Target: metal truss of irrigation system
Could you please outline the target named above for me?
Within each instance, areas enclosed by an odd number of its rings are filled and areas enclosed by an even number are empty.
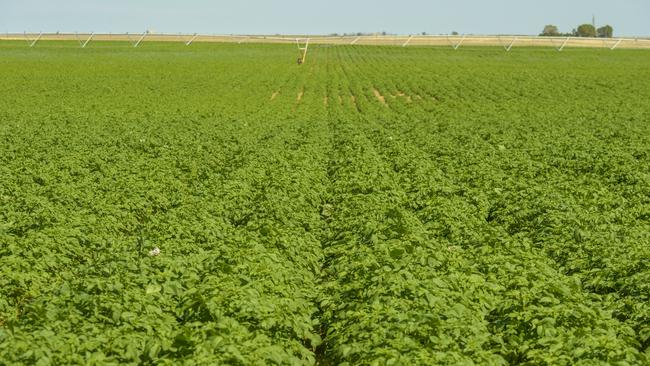
[[[122,40],[129,41],[133,47],[137,47],[147,38],[157,41],[177,41],[189,46],[195,41],[210,42],[263,42],[280,43],[285,42],[296,43],[304,61],[309,43],[331,45],[388,45],[406,47],[410,45],[431,46],[439,46],[446,45],[457,51],[464,44],[470,43],[481,46],[501,46],[507,53],[516,45],[545,46],[553,46],[559,53],[568,45],[577,45],[578,47],[607,48],[614,50],[622,44],[636,48],[650,48],[650,38],[622,38],[560,37],[488,35],[420,35],[396,36],[373,35],[351,36],[282,36],[197,34],[154,34],[146,31],[141,34],[133,35],[127,32],[123,34],[75,33],[41,33],[6,34],[4,38],[9,40],[24,39],[30,47],[35,47],[39,41],[48,40],[76,40],[81,48],[86,48],[91,41],[111,41]]]

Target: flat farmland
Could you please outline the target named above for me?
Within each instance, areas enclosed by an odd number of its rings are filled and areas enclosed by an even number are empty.
[[[469,47],[458,49],[312,45],[305,64],[298,67],[296,45],[205,43],[191,45],[145,42],[138,49],[109,41],[80,50],[67,43],[45,42],[30,50],[23,42],[0,42],[0,364],[25,365],[98,364],[215,365],[647,365],[650,361],[650,69],[650,51],[634,50],[514,48],[509,54],[498,48]]]

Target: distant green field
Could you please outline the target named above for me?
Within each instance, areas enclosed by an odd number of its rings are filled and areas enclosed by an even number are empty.
[[[469,48],[464,49],[333,46],[311,46],[306,64],[298,67],[296,45],[216,44],[181,45],[146,43],[135,49],[124,43],[96,43],[83,50],[70,42],[44,42],[31,49],[23,42],[2,42],[0,52],[0,365],[110,364],[203,365],[231,364],[380,365],[648,365],[650,354],[650,51],[525,49]]]

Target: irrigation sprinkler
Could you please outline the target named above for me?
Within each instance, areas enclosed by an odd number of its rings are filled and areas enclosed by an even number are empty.
[[[43,34],[43,32],[40,32],[39,34],[30,45],[30,47],[34,47],[36,44],[41,38]]]
[[[93,31],[88,38],[81,47],[81,48],[85,48],[94,36],[95,34]]]
[[[550,38],[550,40],[553,45],[557,50],[559,52],[561,52],[565,47],[569,41],[571,37],[567,37],[558,49],[557,45],[556,47],[554,40],[553,42],[553,38]]]
[[[406,41],[402,44],[402,47],[406,47],[409,44],[413,37],[413,35],[410,35]]]
[[[611,48],[610,46],[610,50],[612,50],[612,51],[617,48],[619,44],[623,41],[623,39],[619,39]]]
[[[507,45],[502,42],[501,36],[498,37],[499,41],[507,53],[508,52],[512,49],[512,48],[514,44],[518,39],[518,37],[514,37],[511,42]]]
[[[300,42],[301,41],[297,38],[295,39],[297,47],[300,53],[300,56],[297,61],[298,65],[299,65],[303,64],[306,60],[307,50],[308,52],[309,43],[310,39],[308,37],[306,40],[304,47],[301,47]]]
[[[26,32],[24,32],[24,36],[30,48],[34,47],[36,44],[41,38],[43,34],[43,32],[40,32],[38,36],[33,40],[32,40],[28,37]]]
[[[189,41],[185,42],[185,45],[188,46],[198,37],[198,34],[196,33],[195,32],[193,36]]]
[[[460,40],[460,41],[455,44],[452,42],[449,36],[450,35],[447,35],[447,39],[451,45],[454,50],[457,50],[461,45],[465,39],[466,37],[466,35],[463,35]]]
[[[93,32],[90,34],[88,38],[84,41],[81,40],[77,32],[75,32],[75,37],[77,40],[80,46],[80,48],[85,48],[94,36],[95,33]]]
[[[133,47],[135,48],[138,47],[138,46],[144,39],[149,32],[147,31],[145,31],[134,45]]]

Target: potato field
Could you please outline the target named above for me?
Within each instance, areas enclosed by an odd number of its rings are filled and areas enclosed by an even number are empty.
[[[305,64],[296,65],[296,45],[268,44],[144,43],[137,49],[126,43],[97,42],[82,50],[72,42],[49,41],[29,49],[24,42],[0,42],[0,365],[650,365],[650,52],[642,50],[519,48],[507,53],[498,47],[453,48],[311,45]]]

